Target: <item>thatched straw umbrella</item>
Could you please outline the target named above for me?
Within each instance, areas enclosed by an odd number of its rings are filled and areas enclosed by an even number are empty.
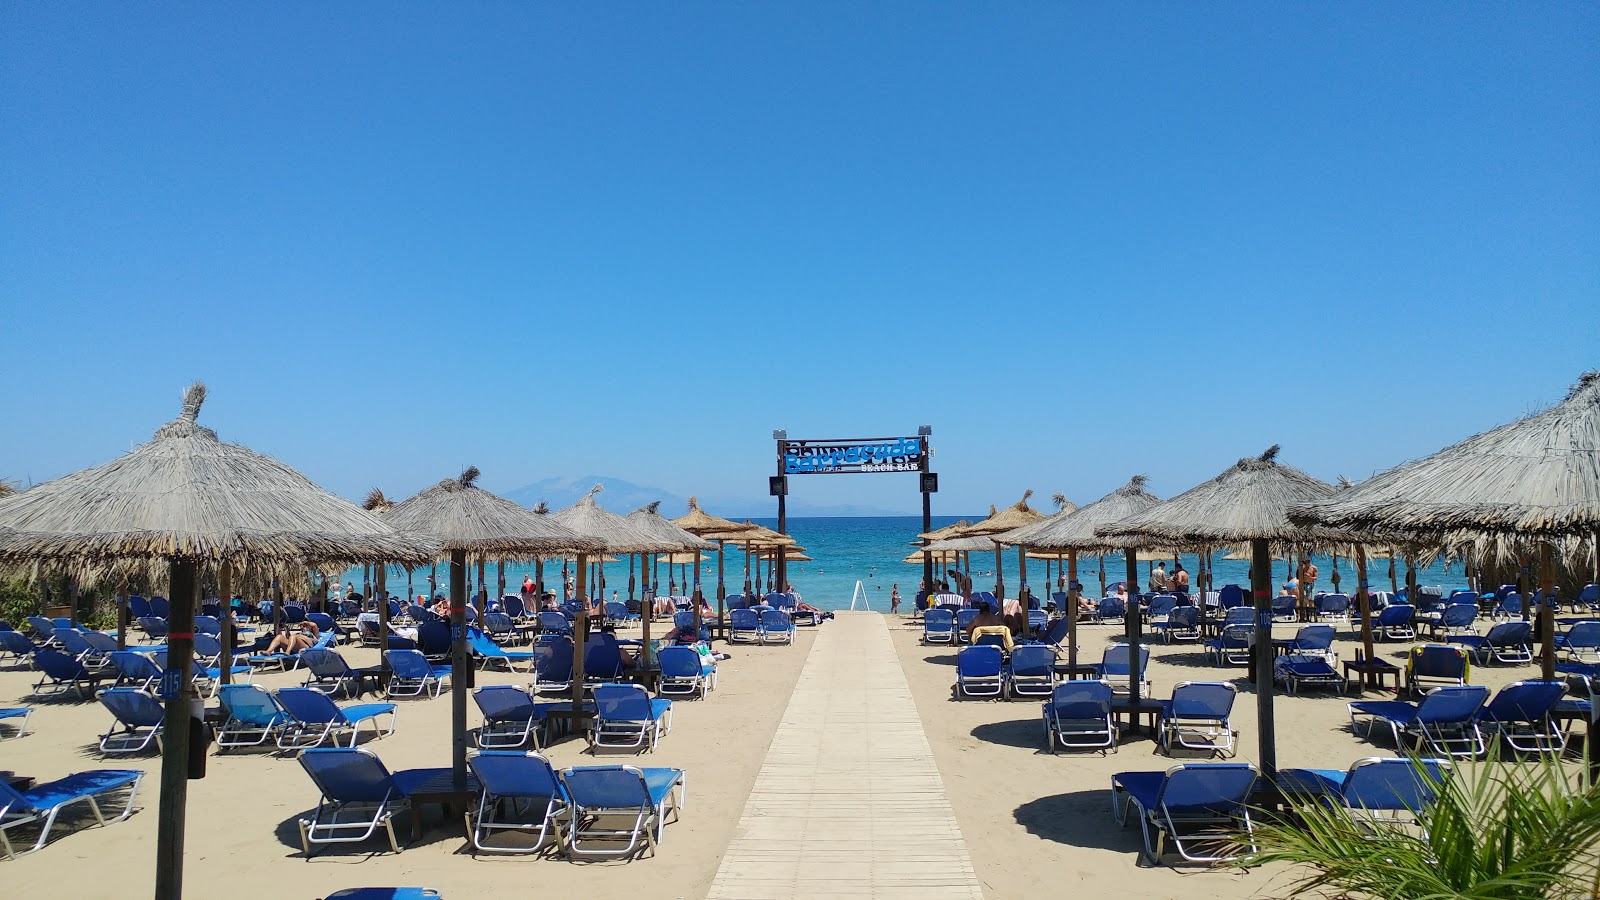
[[[1553,591],[1558,552],[1575,571],[1586,558],[1585,544],[1600,534],[1600,370],[1583,373],[1562,402],[1541,412],[1466,439],[1430,455],[1378,474],[1330,499],[1296,506],[1291,513],[1296,521],[1354,532],[1400,532],[1449,547],[1467,547],[1496,560],[1520,558],[1525,567],[1528,553],[1537,545],[1542,593],[1548,597]],[[1544,678],[1554,679],[1553,610],[1545,603],[1539,604]]]
[[[743,524],[747,530],[729,538],[727,542],[746,550],[744,594],[751,597],[750,562],[752,550],[780,545],[791,545],[797,543],[792,537],[756,524],[747,519]],[[759,557],[757,557],[758,567],[755,587],[758,592],[762,589],[759,571]],[[773,574],[769,571],[767,588],[768,592],[773,589],[770,580]]]
[[[1326,538],[1325,532],[1298,527],[1288,520],[1289,506],[1325,499],[1335,493],[1333,486],[1276,461],[1279,445],[1274,445],[1258,457],[1243,458],[1220,475],[1146,511],[1096,529],[1101,537],[1141,536],[1165,543],[1202,547],[1249,542],[1252,548],[1251,580],[1258,622],[1270,622],[1271,606],[1270,548],[1273,543],[1290,546]],[[1260,730],[1260,764],[1270,774],[1276,774],[1273,714],[1273,648],[1265,626],[1258,633],[1254,656]],[[1130,564],[1130,578],[1138,575]]]
[[[694,607],[696,619],[696,634],[699,627],[701,593],[699,589],[700,581],[700,558],[702,553],[718,546],[674,524],[660,515],[658,509],[661,501],[655,501],[625,516],[626,521],[647,537],[657,541],[656,553],[688,552],[692,557],[695,573]],[[650,598],[652,602],[641,607],[642,615],[643,641],[649,643],[649,626],[653,603],[653,591]],[[721,616],[721,601],[719,600],[719,621]]]
[[[446,479],[391,508],[384,519],[402,532],[426,536],[438,542],[450,560],[452,639],[452,764],[454,782],[458,788],[466,785],[466,712],[472,669],[466,641],[467,565],[468,555],[481,559],[524,559],[538,554],[598,549],[597,543],[559,524],[476,486],[480,471],[470,466],[459,477]]]
[[[1046,519],[1045,515],[1028,506],[1027,501],[1034,491],[1028,488],[1018,502],[998,512],[991,512],[990,516],[962,530],[959,534],[964,537],[979,535],[997,535]],[[995,597],[1003,602],[1005,596],[1000,544],[994,546],[996,557],[996,574]],[[1025,557],[1019,554],[1019,578],[1020,584],[1019,593],[1026,590],[1026,570]]]
[[[726,597],[725,576],[725,552],[727,540],[751,530],[750,526],[706,513],[699,505],[696,496],[688,498],[688,511],[685,515],[672,520],[672,524],[702,538],[715,541],[718,546],[718,587],[719,617],[722,612],[722,605]]]
[[[114,460],[0,499],[0,563],[44,562],[79,568],[116,561],[166,560],[171,603],[168,659],[179,691],[191,682],[197,577],[201,566],[225,567],[249,564],[300,568],[320,561],[423,560],[437,552],[432,543],[403,535],[355,505],[326,492],[287,465],[234,444],[220,442],[215,432],[196,423],[207,390],[198,381],[186,391],[180,416],[157,431],[153,440]],[[157,843],[156,898],[181,897],[189,745],[198,728],[193,723],[194,698],[169,693],[166,697]]]
[[[597,483],[586,495],[567,508],[550,514],[547,518],[597,542],[601,551],[613,553],[652,553],[658,549],[658,543],[640,532],[626,519],[600,507],[595,498],[605,488]],[[577,592],[580,602],[574,630],[575,652],[575,676],[582,668],[589,629],[588,614],[589,598],[586,586],[586,553],[579,552],[577,559]],[[582,699],[582,678],[574,676],[572,690],[572,714],[575,718],[580,714]]]
[[[1066,552],[1068,557],[1068,616],[1069,626],[1068,665],[1076,666],[1077,641],[1076,634],[1077,605],[1081,588],[1078,584],[1077,568],[1079,552],[1101,552],[1143,543],[1142,539],[1114,540],[1098,535],[1096,528],[1146,510],[1162,501],[1145,491],[1146,475],[1134,475],[1126,485],[1089,504],[1064,515],[1054,516],[1029,526],[999,535],[1000,540],[1011,543],[1020,535],[1035,550]],[[1104,565],[1101,569],[1102,595],[1104,591]]]

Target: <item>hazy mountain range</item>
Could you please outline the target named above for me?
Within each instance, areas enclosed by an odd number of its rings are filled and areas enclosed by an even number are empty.
[[[543,501],[554,511],[570,505],[582,497],[597,483],[605,487],[596,500],[602,508],[617,514],[626,514],[656,500],[662,501],[660,512],[668,518],[675,518],[687,513],[687,497],[654,487],[640,485],[612,476],[592,475],[550,477],[501,494],[522,506],[532,507]],[[712,514],[736,520],[753,517],[775,517],[777,505],[772,497],[723,497],[701,496],[699,500],[702,507]],[[897,516],[903,513],[876,507],[859,505],[819,505],[796,502],[792,496],[787,505],[788,514],[794,516]]]

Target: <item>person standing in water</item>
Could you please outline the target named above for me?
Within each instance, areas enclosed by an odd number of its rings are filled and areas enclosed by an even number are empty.
[[[890,610],[891,614],[897,613],[900,602],[900,596],[898,590],[898,584],[893,584],[890,600]]]

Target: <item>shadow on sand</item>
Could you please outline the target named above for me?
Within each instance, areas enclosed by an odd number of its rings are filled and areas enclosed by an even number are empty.
[[[1106,850],[1130,854],[1138,854],[1142,846],[1137,825],[1131,822],[1126,828],[1117,825],[1110,812],[1109,781],[1105,788],[1044,796],[1017,807],[1014,813],[1016,821],[1031,834],[1043,839],[1069,846]]]

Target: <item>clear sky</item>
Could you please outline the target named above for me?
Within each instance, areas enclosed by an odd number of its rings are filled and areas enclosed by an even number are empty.
[[[605,473],[684,494],[761,495],[773,463],[772,428],[800,437],[883,436],[934,426],[940,513],[962,514],[1013,501],[1025,487],[1089,502],[1140,471],[1166,497],[1273,443],[1312,475],[1360,478],[1558,400],[1583,369],[1600,367],[1600,12],[1595,3],[981,4],[977,3],[0,4],[0,402],[0,478],[40,481],[115,457],[177,413],[181,388],[198,377],[213,389],[202,421],[353,499],[375,484],[397,498],[476,463],[495,491],[558,475]],[[898,475],[807,479],[795,497],[916,509],[914,480]]]

